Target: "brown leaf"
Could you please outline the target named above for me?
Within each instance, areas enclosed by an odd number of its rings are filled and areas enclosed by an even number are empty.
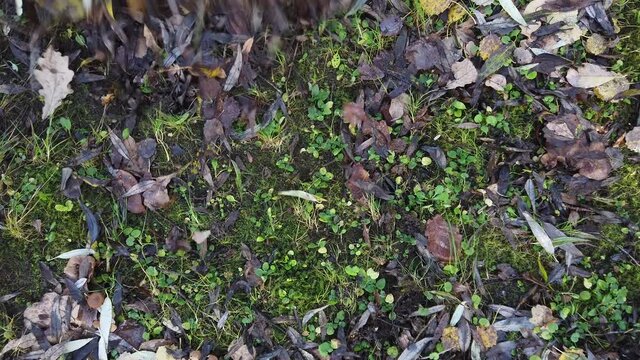
[[[451,68],[453,72],[455,79],[448,82],[446,88],[449,89],[466,86],[466,85],[474,83],[478,77],[478,72],[472,62],[468,58],[461,61],[453,64]]]
[[[498,36],[494,34],[490,34],[482,39],[479,44],[479,54],[482,59],[486,60],[493,54],[502,47],[502,42]]]
[[[105,296],[104,293],[100,292],[93,292],[89,294],[88,293],[86,300],[89,307],[95,310],[98,310],[105,300]]]
[[[542,305],[535,305],[531,310],[531,315],[530,322],[536,326],[541,327],[546,326],[554,322],[558,319],[553,318],[552,310],[546,306]]]
[[[64,269],[64,273],[70,280],[76,281],[80,278],[87,278],[89,281],[92,277],[96,261],[92,256],[74,256],[69,259]]]
[[[362,124],[368,121],[368,116],[366,113],[362,104],[352,103],[346,103],[343,108],[343,115],[344,121],[355,128],[360,129],[362,126]]]
[[[44,99],[44,105],[42,113],[42,120],[51,116],[67,95],[73,93],[70,84],[74,75],[73,71],[69,69],[69,58],[56,51],[50,46],[37,62],[40,69],[34,70],[33,75],[43,88],[38,92]]]
[[[130,173],[124,170],[117,170],[114,179],[115,182],[123,188],[125,192],[129,190],[133,187],[138,184],[138,183],[134,176]],[[129,212],[136,214],[143,214],[146,210],[143,204],[142,194],[136,194],[131,196],[126,199],[127,203],[127,208]]]
[[[427,248],[431,254],[440,261],[449,263],[453,261],[460,255],[462,236],[456,227],[449,224],[440,214],[427,221],[425,234],[428,241]]]

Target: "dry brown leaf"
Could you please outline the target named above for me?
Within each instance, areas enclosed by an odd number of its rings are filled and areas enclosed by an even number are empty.
[[[485,81],[485,85],[496,90],[497,91],[504,91],[504,87],[508,84],[507,83],[506,77],[500,74],[493,74]]]
[[[408,94],[404,93],[391,100],[389,110],[390,115],[392,120],[396,120],[401,118],[405,113],[407,108],[411,101],[411,97]]]
[[[574,87],[590,89],[602,85],[617,78],[621,77],[621,75],[609,71],[601,66],[588,63],[586,63],[577,69],[569,69],[566,76],[567,81]]]
[[[42,119],[45,119],[52,115],[56,109],[60,106],[65,97],[73,92],[70,85],[74,75],[73,71],[69,69],[69,60],[68,56],[63,56],[60,52],[56,51],[50,46],[37,62],[40,69],[34,70],[34,77],[43,88],[38,92],[44,99],[44,104],[42,112]]]
[[[105,297],[104,293],[100,292],[93,292],[93,293],[88,294],[86,300],[89,307],[96,310],[100,308],[104,302],[105,301]]]
[[[447,326],[449,327],[444,328],[441,339],[444,346],[445,350],[450,351],[457,351],[461,350],[460,343],[460,338],[457,327]]]
[[[478,76],[477,70],[473,64],[470,59],[465,59],[461,61],[453,64],[451,68],[456,79],[448,82],[446,88],[451,89],[464,86],[475,82]]]
[[[553,317],[552,310],[546,306],[542,305],[535,305],[531,310],[531,315],[530,322],[538,327],[542,327],[547,325],[556,321],[557,320]]]
[[[428,241],[427,248],[432,255],[437,259],[444,262],[449,262],[453,261],[460,254],[462,237],[457,228],[449,224],[442,216],[438,214],[431,219],[427,221],[425,234]]]

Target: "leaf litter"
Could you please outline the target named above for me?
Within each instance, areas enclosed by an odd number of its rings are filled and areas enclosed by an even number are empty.
[[[539,114],[541,157],[532,158],[536,144],[492,134],[481,139],[498,154],[483,175],[493,182],[486,188],[465,192],[465,198],[482,197],[489,217],[514,239],[528,233],[549,255],[564,256],[566,263],[557,274],[588,272],[574,266],[583,255],[576,245],[585,243],[555,228],[568,217],[567,209],[584,216],[596,210],[583,208],[572,195],[589,196],[613,181],[612,174],[622,163],[622,152],[609,140],[614,134],[632,151],[638,152],[637,127],[627,133],[591,122],[576,104],[592,95],[605,102],[620,102],[635,85],[608,65],[616,43],[616,31],[603,4],[586,1],[532,1],[522,10],[509,0],[500,0],[494,10],[490,1],[473,1],[477,8],[448,1],[415,1],[420,13],[446,23],[454,33],[416,31],[405,16],[410,9],[403,2],[354,2],[350,16],[359,11],[376,21],[380,34],[394,43],[392,49],[358,59],[362,90],[356,100],[342,107],[340,131],[350,154],[342,163],[349,197],[360,206],[371,206],[374,233],[387,226],[391,235],[397,215],[388,209],[398,196],[398,178],[410,177],[417,195],[425,186],[424,173],[446,175],[460,161],[447,144],[421,137],[447,97],[457,97],[466,112],[493,107],[500,110],[521,101],[509,97],[514,88],[530,97],[529,105]],[[278,93],[273,101],[257,101],[239,93],[255,84],[264,39],[252,36],[262,27],[286,28],[285,14],[278,6],[251,11],[252,2],[226,3],[227,9],[210,17],[218,22],[200,35],[204,20],[189,3],[169,2],[169,17],[150,10],[144,2],[131,1],[119,12],[107,5],[93,16],[104,16],[104,35],[90,40],[139,84],[160,77],[173,84],[172,100],[181,105],[187,100],[198,103],[204,143],[198,151],[198,171],[207,185],[206,204],[230,177],[230,171],[219,172],[209,160],[230,158],[241,196],[247,169],[236,153],[238,144],[258,137],[281,114],[287,117],[288,94]],[[55,357],[68,353],[94,353],[105,359],[108,351],[117,351],[121,358],[205,358],[212,349],[197,355],[183,343],[186,327],[175,311],[163,322],[165,339],[133,345],[112,330],[113,310],[109,296],[90,281],[103,265],[94,248],[110,231],[85,201],[87,185],[98,184],[111,192],[121,208],[138,216],[170,207],[177,196],[170,184],[183,184],[183,167],[161,175],[154,169],[156,149],[161,139],[148,138],[137,142],[133,137],[139,95],[129,94],[134,124],[125,131],[108,129],[111,148],[104,160],[111,181],[97,182],[79,173],[83,163],[102,155],[101,148],[85,149],[62,170],[61,193],[79,202],[87,228],[87,248],[65,252],[55,259],[68,259],[63,282],[47,271],[45,281],[56,289],[25,310],[24,317],[38,323],[38,329],[56,340],[44,343],[37,330],[9,343],[2,352],[18,350]],[[405,319],[400,316],[404,333],[394,330],[401,352],[395,349],[401,359],[417,359],[433,351],[439,341],[448,352],[470,352],[472,358],[502,357],[519,347],[538,354],[545,344],[533,331],[559,321],[545,305],[529,306],[530,311],[506,307],[472,308],[468,285],[452,277],[450,298],[457,302],[455,307],[448,303],[408,311]],[[286,347],[274,344],[270,334],[277,326],[259,312],[240,337],[227,348],[227,356],[234,359],[271,358],[326,358],[326,350],[335,358],[350,358],[354,338],[380,342],[375,333],[386,316],[380,307],[388,298],[376,290],[375,296],[345,327],[329,342],[318,344],[307,340],[304,326],[317,320],[322,341],[327,335],[329,304],[315,308],[285,332],[291,340]],[[450,217],[431,210],[414,224],[403,219],[400,225],[415,233],[416,250],[439,278],[463,257],[469,230],[452,224]],[[33,73],[45,103],[41,119],[50,118],[71,92],[70,84],[75,74],[68,65],[74,61],[49,47],[38,61]],[[192,251],[186,233],[196,243],[201,263],[211,261],[211,251],[242,213],[236,209],[210,229],[172,225],[163,243],[168,252]],[[268,266],[272,259],[242,244],[238,249],[245,261],[240,277],[229,287],[225,306],[218,308],[218,329],[224,329],[230,315],[226,307],[236,292],[260,291],[269,285]],[[387,169],[373,165],[372,157],[409,156],[418,151],[425,156],[423,173],[397,166]],[[328,203],[313,191],[277,189],[279,195],[308,200],[319,211]],[[521,186],[532,209],[518,202],[519,215],[506,208],[517,200],[506,198],[514,185]],[[591,59],[575,63],[563,50],[582,40]],[[337,4],[300,6],[318,17]],[[454,128],[466,132],[482,131],[480,123],[458,122]],[[470,322],[472,313],[496,320],[490,327]],[[502,282],[521,275],[507,264],[502,264]],[[535,175],[514,179],[508,172],[518,165]],[[505,340],[505,332],[525,332],[530,339]],[[557,88],[542,89],[534,77],[559,83]],[[3,94],[24,92],[19,88],[2,84]],[[535,285],[529,296],[539,300],[541,290]],[[554,108],[546,98],[554,95],[560,107]],[[145,256],[156,256],[158,249],[154,244]],[[519,32],[518,42],[504,37]],[[558,182],[549,188],[544,183],[550,178]],[[369,228],[364,226],[363,234],[370,243]],[[11,51],[27,56],[18,46]],[[68,323],[83,325],[70,329]],[[423,96],[415,103],[416,92]]]

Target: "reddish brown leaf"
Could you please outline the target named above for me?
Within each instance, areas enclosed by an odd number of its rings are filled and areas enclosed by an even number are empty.
[[[117,170],[116,174],[114,178],[115,182],[123,188],[125,192],[132,188],[134,186],[138,184],[138,183],[134,176],[130,173],[124,170]],[[129,212],[137,214],[143,214],[146,210],[143,204],[142,195],[140,194],[135,194],[127,198],[127,208]]]
[[[449,224],[442,216],[438,214],[427,222],[426,230],[425,234],[427,238],[427,248],[434,257],[440,261],[450,263],[460,254],[462,236],[456,227]]]

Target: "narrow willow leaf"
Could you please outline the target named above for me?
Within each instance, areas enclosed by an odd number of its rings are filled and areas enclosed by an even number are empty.
[[[59,255],[54,258],[55,259],[69,259],[76,256],[86,256],[95,254],[95,251],[92,249],[83,248],[85,249],[77,249],[66,252]]]
[[[433,340],[432,336],[427,338],[424,338],[412,344],[405,349],[399,357],[398,360],[414,360],[418,358],[428,343]]]
[[[529,226],[533,234],[543,248],[549,253],[553,255],[554,253],[554,246],[552,241],[542,226],[533,219],[527,212],[523,212],[523,215]]]
[[[325,305],[325,306],[308,311],[304,316],[302,320],[302,326],[305,326],[316,314],[325,309],[330,305]]]
[[[78,340],[70,341],[64,344],[63,353],[64,354],[70,353],[75,351],[83,347],[94,339],[95,338],[89,338],[85,339],[82,339]]]
[[[109,297],[106,297],[103,303],[99,308],[100,314],[99,323],[100,321],[99,331],[101,339],[99,345],[99,360],[108,360],[107,353],[109,341],[109,337],[113,315],[112,303]]]
[[[527,26],[527,24],[525,20],[517,8],[511,0],[499,0],[499,2],[502,7],[512,19],[522,26]]]
[[[281,191],[277,194],[284,196],[288,196],[295,197],[316,203],[321,201],[323,200],[319,198],[314,195],[304,191],[296,190],[291,190],[289,191]]]

